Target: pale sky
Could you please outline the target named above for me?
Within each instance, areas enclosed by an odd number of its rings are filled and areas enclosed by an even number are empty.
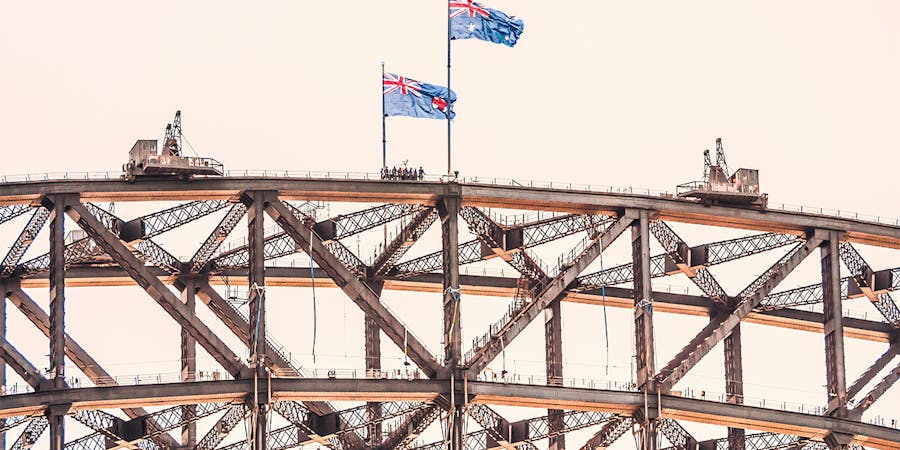
[[[462,175],[631,186],[665,190],[702,176],[702,151],[723,136],[729,166],[757,168],[771,204],[806,205],[899,218],[896,177],[900,145],[900,3],[892,1],[620,2],[553,2],[497,0],[485,4],[525,20],[525,32],[514,49],[475,40],[453,42],[453,89],[458,95],[453,131],[453,165]],[[403,0],[394,2],[271,2],[249,6],[235,2],[5,2],[0,7],[0,125],[5,157],[0,174],[70,171],[119,171],[135,139],[158,138],[177,108],[183,111],[184,133],[199,155],[217,158],[229,169],[377,172],[381,158],[380,61],[392,72],[446,86],[445,2]],[[174,325],[150,299],[133,288],[70,289],[69,332],[111,372],[122,374],[177,371],[178,337]],[[744,327],[746,395],[824,404],[822,336],[748,326]],[[340,292],[320,291],[319,344],[319,368],[362,366],[361,314]],[[446,165],[446,124],[440,120],[388,118],[388,163],[407,161],[433,174],[443,173]],[[599,309],[567,304],[563,307],[567,376],[606,378]],[[273,291],[271,332],[311,364],[311,293],[305,290]],[[433,350],[439,349],[439,300],[401,292],[387,300]],[[630,311],[609,309],[611,378],[627,378],[630,349]],[[508,364],[524,373],[543,374],[542,325],[530,327],[507,351]],[[703,319],[659,315],[657,332],[673,336],[660,342],[660,366],[703,326]],[[466,344],[502,314],[508,300],[471,298],[473,306],[464,311]],[[46,340],[10,308],[10,340],[38,365],[45,360]],[[729,293],[736,293],[781,254],[715,270]],[[723,392],[721,352],[717,347],[686,377],[685,384]],[[887,346],[848,340],[847,377],[851,383]],[[159,239],[177,255],[190,255],[218,216],[194,227],[197,233]],[[778,290],[816,282],[819,257],[813,254]],[[708,230],[674,224],[674,228],[692,245],[741,233],[724,230],[711,239]],[[876,270],[900,265],[897,252],[859,247]],[[897,387],[866,415],[900,416]],[[628,260],[627,235],[610,250],[606,266]],[[699,438],[722,437],[725,429],[685,424]],[[166,205],[119,206],[119,214],[132,217]],[[240,345],[201,308],[201,317],[240,352]],[[408,256],[438,249],[435,229]],[[0,228],[6,247],[24,221]],[[543,412],[500,409],[512,419],[536,416]],[[565,249],[562,245],[537,252],[549,262]],[[856,300],[848,307],[877,316],[871,305]],[[147,318],[147,328],[135,337],[133,317]],[[570,437],[569,447],[580,446],[593,430]],[[27,257],[46,250],[46,231]],[[400,355],[385,337],[385,359]],[[46,306],[47,292],[31,291],[31,296]],[[687,278],[672,279],[658,283],[689,286]],[[634,447],[627,435],[614,448]],[[372,235],[360,245],[370,255]],[[110,332],[100,334],[98,324],[109,322]],[[345,207],[330,205],[333,214]]]

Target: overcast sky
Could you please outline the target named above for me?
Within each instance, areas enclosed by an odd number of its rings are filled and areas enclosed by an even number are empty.
[[[465,176],[565,181],[597,185],[623,185],[665,190],[702,176],[702,152],[722,136],[730,167],[759,168],[762,187],[772,203],[813,206],[900,218],[896,177],[900,145],[900,4],[894,1],[616,2],[551,2],[496,0],[488,5],[525,20],[525,32],[514,49],[475,40],[453,42],[453,88],[458,96],[453,131],[453,167]],[[229,169],[377,172],[381,157],[380,61],[392,72],[446,86],[446,3],[441,1],[400,0],[392,2],[269,2],[251,5],[235,2],[6,2],[0,6],[0,131],[4,156],[0,174],[70,171],[110,171],[116,177],[135,139],[160,137],[176,109],[182,109],[185,135],[198,155],[217,158]],[[115,288],[98,295],[73,288],[69,327],[100,360],[129,367],[120,370],[177,370],[177,332],[157,305],[130,288]],[[821,335],[747,328],[744,369],[762,396],[824,400]],[[387,124],[389,165],[407,160],[433,174],[446,171],[446,124],[436,120],[391,117]],[[603,363],[597,309],[567,304],[564,312],[575,325],[566,332],[567,359],[577,376],[592,377]],[[298,301],[271,306],[285,309],[272,326],[282,341],[294,343],[303,361],[310,359],[310,292],[282,294]],[[337,315],[324,334],[333,333],[331,352],[344,357],[361,354],[358,310],[337,292],[320,294],[335,300],[323,311]],[[126,336],[132,323],[119,321],[110,333],[97,333],[96,322],[139,311],[160,322],[132,345],[148,353],[165,341],[164,369],[153,358],[108,345],[109,336]],[[398,293],[396,305],[436,349],[438,301],[409,306],[417,296]],[[661,330],[679,336],[662,344],[661,355],[670,356],[704,324],[700,318],[659,318]],[[508,358],[541,374],[541,326],[531,327]],[[628,375],[630,311],[611,311],[610,334],[619,331],[620,352],[610,358]],[[848,380],[853,380],[885,347],[854,341],[848,348]],[[735,268],[716,272],[734,294],[779,256],[770,254],[751,269]],[[721,385],[721,351],[717,349],[695,369],[694,385]],[[468,340],[505,311],[506,300],[495,299],[469,318]],[[876,269],[898,266],[897,252],[860,248]],[[35,360],[43,358],[46,341],[35,333],[16,343]],[[790,279],[790,287],[815,282],[818,254],[803,263],[804,279]],[[896,388],[873,413],[897,416],[898,393]],[[707,230],[675,226],[690,244],[709,240]],[[215,218],[177,250],[176,254],[190,255]],[[721,436],[722,430],[686,425],[703,438]],[[12,226],[0,230],[9,243],[19,231]],[[624,239],[618,251],[616,264],[628,258]],[[860,301],[852,307],[877,315],[872,306]],[[541,255],[551,262],[562,249],[552,248]],[[781,351],[789,341],[805,350]],[[622,438],[616,447],[633,447],[633,440]],[[124,215],[142,213],[119,204]],[[46,292],[31,293],[45,305]],[[47,248],[42,241],[29,256]],[[11,313],[11,331],[19,326]]]

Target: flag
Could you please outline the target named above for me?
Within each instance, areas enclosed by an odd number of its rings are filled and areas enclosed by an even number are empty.
[[[447,113],[452,119],[455,115],[451,107],[456,100],[456,94],[450,90],[449,101],[449,106],[447,101],[448,88],[424,83],[405,77],[385,72],[383,78],[384,112],[386,116],[407,116],[421,118],[447,119]]]
[[[514,46],[525,28],[522,20],[511,17],[500,11],[485,7],[471,0],[450,0],[449,4],[450,24],[450,39],[464,39],[475,38],[509,46]]]

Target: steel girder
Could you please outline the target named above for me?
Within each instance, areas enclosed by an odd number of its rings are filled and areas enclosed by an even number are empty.
[[[864,396],[853,410],[853,413],[861,414],[874,404],[900,377],[900,362],[891,372],[890,372],[875,386]]]
[[[395,204],[386,204],[316,223],[312,227],[322,239],[330,243],[362,232],[429,208],[421,205]],[[244,245],[227,251],[209,261],[208,270],[212,272],[241,267],[247,267],[249,259],[248,247]],[[290,255],[298,251],[296,245],[287,232],[281,232],[265,237],[265,252],[267,260]],[[284,203],[291,215],[300,221],[312,221],[310,217],[288,203]]]
[[[868,368],[859,376],[847,390],[847,396],[852,399],[879,373],[900,353],[900,342],[895,342]]]
[[[433,377],[442,370],[436,359],[418,339],[406,329],[392,313],[383,306],[368,283],[355,277],[325,246],[321,238],[317,237],[313,230],[303,225],[284,205],[278,198],[273,196],[267,204],[266,211],[291,237],[341,288],[367,315],[377,321],[380,327],[391,340],[401,348],[405,349],[413,360],[428,377]]]
[[[635,424],[635,419],[628,417],[619,417],[608,422],[583,445],[579,450],[597,450],[604,449],[610,446]]]
[[[584,214],[569,214],[511,227],[499,225],[480,209],[472,207],[461,208],[462,217],[472,226],[473,230],[480,238],[459,245],[460,265],[470,264],[498,256],[492,248],[503,251],[510,258],[509,263],[523,274],[532,274],[531,279],[539,279],[543,269],[534,256],[524,254],[526,249],[562,238],[581,231],[586,231],[602,226],[612,220],[609,216],[603,216]],[[438,251],[398,264],[388,272],[391,277],[405,278],[442,269],[442,252]]]
[[[371,272],[373,277],[381,277],[397,263],[420,237],[427,231],[437,218],[437,215],[432,207],[428,207],[422,209],[415,213],[408,223],[404,226],[398,234],[383,250],[373,261]]]
[[[692,267],[690,248],[664,221],[656,220],[650,222],[649,227],[650,231],[667,252],[667,255],[677,268],[682,272],[712,300],[722,306],[729,307],[729,298],[726,292],[705,266]]]
[[[478,374],[540,313],[553,301],[566,294],[565,289],[574,281],[578,274],[599,256],[601,252],[629,227],[634,218],[634,212],[626,211],[625,215],[608,227],[605,231],[594,236],[584,249],[580,251],[574,260],[549,282],[543,290],[532,294],[532,301],[518,310],[507,314],[499,322],[492,326],[488,333],[481,340],[465,361],[471,374]]]
[[[685,429],[676,421],[670,418],[661,418],[658,424],[658,431],[664,435],[669,442],[673,445],[675,449],[682,450],[696,450],[699,442]]]
[[[76,419],[96,432],[65,444],[65,450],[101,450],[107,448],[106,440],[110,440],[118,445],[135,445],[141,449],[167,448],[166,444],[155,441],[169,431],[224,410],[231,406],[226,403],[197,404],[194,410],[187,410],[181,406],[171,407],[131,421],[137,422],[138,426],[124,425],[124,421],[110,414],[99,411],[79,411],[69,415]]]
[[[616,418],[615,414],[596,412],[572,411],[565,412],[562,416],[564,426],[557,431],[553,431],[550,425],[552,418],[548,416],[542,416],[515,422],[511,424],[494,412],[483,405],[471,405],[469,410],[472,417],[483,429],[466,435],[466,443],[465,448],[469,450],[486,450],[497,446],[534,449],[533,442],[608,422]],[[412,450],[440,449],[444,442],[436,442],[429,444],[413,447]]]
[[[237,425],[243,421],[246,411],[246,407],[242,404],[231,406],[228,410],[210,429],[198,442],[193,450],[214,450],[221,442]]]
[[[43,416],[32,419],[10,448],[10,450],[26,450],[30,449],[43,433],[49,425],[49,419]]]
[[[863,293],[873,304],[891,325],[896,329],[900,329],[900,310],[888,292],[875,292],[877,281],[875,280],[876,274],[868,264],[856,250],[850,242],[842,242],[839,249],[840,258],[848,268],[854,281]]]
[[[15,218],[25,214],[33,208],[30,204],[18,204],[12,205],[0,206],[0,225]]]
[[[0,359],[2,363],[9,366],[29,385],[36,390],[40,389],[42,383],[46,381],[38,369],[31,364],[10,342],[5,340],[0,340]]]
[[[135,219],[124,224],[123,233],[128,234],[122,238],[128,241],[151,238],[163,233],[227,207],[231,203],[223,200],[213,200],[209,201],[194,201],[179,205]]]
[[[727,336],[776,286],[822,243],[823,239],[821,235],[816,233],[808,237],[805,243],[795,247],[743,290],[734,309],[717,314],[703,330],[694,338],[664,367],[659,372],[657,376],[662,391],[668,391],[704,356],[719,342]]]
[[[249,370],[233,352],[204,324],[195,318],[187,308],[164,284],[151,274],[145,265],[116,237],[107,229],[80,203],[69,204],[68,213],[88,234],[108,254],[171,316],[212,356],[233,376],[240,377],[246,374]]]
[[[50,216],[50,211],[45,208],[37,208],[29,221],[23,229],[3,260],[0,272],[0,278],[6,278],[12,275],[21,259],[24,255]]]
[[[0,424],[0,433],[5,433],[15,427],[31,420],[32,420],[33,416],[14,416],[12,417],[8,417],[4,419],[2,424]]]
[[[229,210],[212,232],[194,254],[188,264],[191,272],[199,272],[207,263],[245,215],[247,208],[243,203],[235,203]]]
[[[678,244],[668,244],[673,248],[666,251],[680,255],[687,267],[694,268],[706,267],[720,264],[797,243],[799,238],[794,234],[764,233],[756,235],[720,241],[689,248]],[[633,268],[631,262],[579,277],[575,291],[582,291],[631,282],[634,278]],[[654,255],[651,259],[651,277],[660,277],[671,274],[666,265],[667,254]],[[682,270],[677,267],[672,273]],[[667,237],[662,238],[668,241]]]
[[[392,431],[382,443],[374,448],[378,450],[390,450],[407,448],[408,444],[417,437],[432,423],[440,417],[442,410],[433,404],[426,407],[418,410],[405,419],[396,429]]]
[[[471,418],[482,427],[487,434],[487,444],[486,448],[490,448],[494,447],[498,444],[504,447],[512,446],[512,441],[514,441],[512,426],[507,420],[487,405],[473,404],[466,411]],[[538,450],[529,440],[523,440],[518,444],[517,448],[528,450]],[[463,443],[462,447],[469,449],[468,440],[463,436]],[[528,430],[526,425],[526,435]]]
[[[143,249],[150,252],[151,261],[161,263],[170,273],[175,271],[182,272],[182,264],[173,256],[149,239],[162,233],[178,227],[223,208],[228,204],[216,201],[189,202],[190,203],[147,215],[125,222],[114,215],[91,203],[85,203],[85,208],[115,235],[128,242],[138,241],[138,245],[144,245]],[[65,264],[67,268],[75,264],[93,261],[98,257],[104,255],[104,250],[90,238],[83,238],[65,245]],[[47,253],[19,264],[13,274],[22,278],[32,277],[50,270],[50,255]],[[145,220],[149,221],[149,227],[144,226]],[[142,241],[151,242],[146,245]]]
[[[97,386],[116,386],[117,384],[113,377],[95,360],[70,336],[65,334],[65,346],[66,356]],[[10,292],[8,298],[45,336],[49,337],[49,331],[50,317],[23,290],[16,288]],[[147,411],[142,408],[123,408],[122,411],[131,418],[136,418],[148,415]],[[175,441],[169,436],[164,436],[165,442],[170,445],[175,445]]]

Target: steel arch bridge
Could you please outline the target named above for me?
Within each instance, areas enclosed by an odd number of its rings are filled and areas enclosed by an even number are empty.
[[[580,449],[605,448],[630,429],[638,434],[643,448],[657,448],[662,436],[675,448],[741,449],[870,447],[900,450],[900,429],[864,420],[866,411],[900,378],[900,365],[892,366],[900,344],[900,311],[889,293],[900,288],[900,268],[872,268],[856,249],[857,244],[900,250],[900,225],[822,214],[701,204],[668,196],[487,183],[476,180],[386,181],[360,176],[323,177],[271,174],[220,178],[122,180],[102,178],[20,180],[0,183],[0,224],[25,215],[30,217],[0,265],[4,301],[0,359],[13,370],[30,386],[23,392],[6,389],[0,397],[1,432],[18,432],[12,448],[28,448],[49,428],[51,449],[160,448],[283,449],[312,443],[335,449],[381,448],[532,448],[543,439],[552,450],[581,444],[566,441],[566,433],[591,427],[599,429]],[[139,285],[181,328],[182,373],[179,379],[123,386],[65,330],[65,287]],[[319,270],[320,285],[341,289],[365,314],[365,366],[356,374],[310,372],[298,367],[266,331],[266,286],[308,287],[314,274],[309,268],[272,266],[268,261],[298,252],[307,253]],[[819,408],[799,411],[752,403],[743,394],[741,322],[824,333],[828,394]],[[577,383],[563,379],[560,302],[599,304],[602,288],[606,305],[633,310],[637,384]],[[530,381],[482,378],[481,372],[540,314],[545,318],[546,377]],[[441,354],[432,354],[380,300],[381,292],[393,290],[438,293],[443,299]],[[665,366],[654,366],[654,314],[709,316],[709,321]],[[508,311],[464,354],[458,317],[466,294],[512,298]],[[720,341],[725,351],[725,397],[710,400],[673,388]],[[707,268],[778,248],[787,252],[739,293],[730,296]],[[12,304],[49,338],[50,371],[40,371],[15,348],[17,337],[6,334],[6,306]],[[178,259],[153,240],[161,234],[218,211],[222,218],[189,260]],[[343,244],[343,239],[402,219],[397,235],[368,263]],[[844,339],[884,342],[885,350],[856,380],[848,383],[844,363]],[[717,242],[686,244],[667,223],[677,222],[749,230],[756,234]],[[381,333],[405,351],[422,376],[401,380],[381,375]],[[779,292],[778,284],[813,252],[821,258],[822,283]],[[250,358],[241,357],[193,313],[198,297],[249,350]],[[183,203],[127,221],[98,205],[102,202],[141,202],[146,200]],[[586,269],[614,240],[631,238],[632,262],[588,274]],[[356,212],[318,221],[295,202],[318,201],[376,204]],[[552,267],[543,265],[530,248],[577,234],[588,236]],[[653,278],[683,272],[704,294],[695,295],[653,291]],[[460,274],[460,266],[499,257],[514,269],[515,277]],[[441,228],[442,251],[404,260],[404,253],[432,226]],[[699,443],[681,424],[681,420],[728,426],[727,438]],[[842,300],[867,297],[885,320],[843,317]],[[222,297],[212,285],[225,283],[248,286],[249,316]],[[220,380],[197,377],[196,344],[214,358],[225,374]],[[548,409],[544,416],[511,422],[494,410],[493,404]],[[436,420],[447,424],[445,441],[427,445],[413,444],[415,437]],[[49,227],[49,253],[29,260],[22,258],[43,227]],[[247,244],[223,251],[221,244],[246,216]],[[67,441],[63,430],[66,416],[92,429],[94,433]],[[223,439],[240,423],[250,423],[248,440],[221,447]],[[493,209],[552,212],[536,219],[510,220]],[[66,381],[66,356],[90,380],[82,385]],[[22,289],[49,288],[48,312]],[[65,240],[66,215],[85,233],[81,239]],[[477,239],[459,243],[460,217]],[[290,426],[272,430],[268,425],[272,412],[284,418]],[[211,416],[217,423],[200,436],[195,422]],[[331,401],[366,402],[362,406],[336,410]],[[464,418],[473,419],[481,429],[464,434]],[[651,255],[650,239],[657,240],[665,252]],[[796,308],[820,303],[823,313]],[[277,233],[265,233],[265,222],[278,224]],[[168,433],[181,428],[181,441]]]

